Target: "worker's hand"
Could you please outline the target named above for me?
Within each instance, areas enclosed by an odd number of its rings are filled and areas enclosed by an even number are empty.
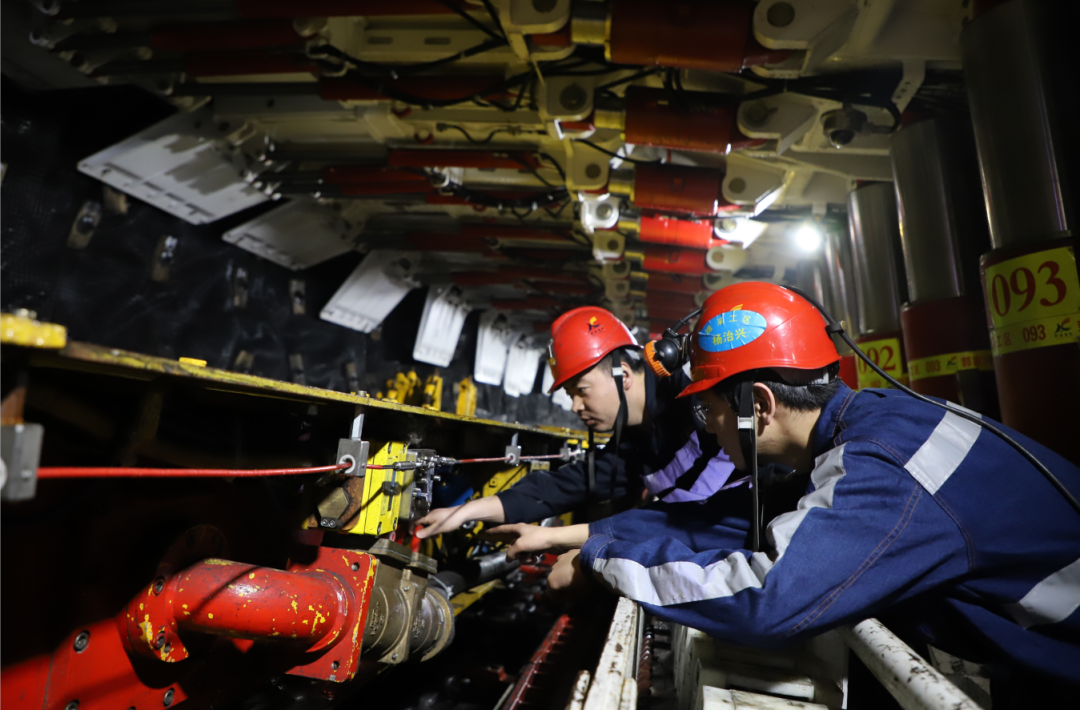
[[[471,501],[461,506],[433,510],[416,523],[425,527],[416,533],[417,538],[424,539],[457,529],[463,525],[472,521],[501,522],[505,521],[505,514],[501,502],[497,496],[491,496]]]
[[[588,539],[588,525],[560,527],[545,527],[519,523],[499,526],[488,531],[484,536],[492,539],[512,543],[507,552],[507,559],[520,559],[524,561],[539,553],[549,553],[560,554],[579,547]]]
[[[580,551],[575,549],[560,556],[548,577],[548,594],[555,602],[566,602],[586,593],[595,587],[595,583],[589,572],[581,568],[579,555]]]

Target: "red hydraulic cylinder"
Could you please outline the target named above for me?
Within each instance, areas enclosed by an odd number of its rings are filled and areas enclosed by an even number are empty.
[[[686,111],[671,93],[662,89],[632,86],[626,92],[624,127],[625,141],[632,144],[681,150],[726,154],[735,149],[761,144],[763,140],[746,138],[737,128],[736,116],[738,105],[721,103],[717,94],[705,92],[687,92],[680,94],[692,107]]]
[[[1074,411],[1076,393],[1080,393],[1080,292],[1075,238],[1060,238],[994,250],[982,256],[980,265],[1002,422],[1042,443],[1071,461],[1080,463],[1080,444]]]
[[[646,243],[663,244],[696,249],[706,249],[724,244],[726,240],[716,239],[714,235],[714,227],[711,220],[683,220],[660,216],[643,216],[640,223],[639,240]]]
[[[942,398],[996,418],[997,411],[992,358],[988,334],[984,328],[985,314],[982,299],[978,297],[960,296],[905,306],[900,313],[911,388],[921,394]]]
[[[714,216],[722,207],[726,208],[730,205],[722,198],[721,189],[724,173],[719,169],[674,165],[649,164],[635,166],[633,182],[633,202],[637,207],[664,212],[675,212],[701,216]]]
[[[645,271],[674,274],[702,275],[715,272],[706,263],[706,252],[697,250],[670,248],[657,246],[645,246],[642,266]]]
[[[656,2],[652,0],[613,0],[610,12],[609,54],[612,61],[623,64],[652,65],[718,72],[737,72],[745,66],[780,61],[791,53],[766,50],[752,40],[753,0],[675,0],[671,2]]]

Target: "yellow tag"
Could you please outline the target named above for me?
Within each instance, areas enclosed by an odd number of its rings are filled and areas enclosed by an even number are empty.
[[[199,359],[185,357],[181,357],[177,359],[181,364],[186,364],[198,367],[207,367],[207,361]]]
[[[964,370],[994,370],[991,350],[980,350],[978,351],[964,351],[933,356],[909,361],[908,366],[911,381],[946,375],[951,375]]]
[[[901,346],[898,338],[886,338],[884,339],[859,343],[860,347],[872,361],[888,374],[904,384],[906,379],[901,352]],[[859,389],[870,388],[888,388],[892,386],[865,363],[860,357],[856,359]]]
[[[991,340],[993,355],[1000,356],[1010,352],[1076,342],[1080,317],[1080,282],[1078,278],[1075,254],[1072,247],[1060,247],[1011,259],[985,268],[985,286],[992,325]]]

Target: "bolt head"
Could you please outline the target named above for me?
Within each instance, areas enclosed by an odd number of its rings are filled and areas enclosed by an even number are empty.
[[[571,84],[562,90],[559,97],[559,102],[565,110],[574,111],[581,109],[586,105],[588,99],[588,95],[585,89],[581,86],[577,84]]]
[[[398,652],[391,655],[392,660],[398,660],[399,656]]]
[[[161,649],[165,646],[166,642],[166,637],[163,632],[156,637],[155,642],[155,649]]]
[[[78,700],[74,700],[65,705],[65,710],[78,710],[80,704]]]
[[[81,631],[76,637],[74,641],[74,649],[78,654],[85,650],[88,646],[90,638],[90,631]]]
[[[155,579],[153,583],[153,591],[154,595],[159,595],[163,590],[165,583],[164,577],[160,577]]]
[[[165,692],[163,699],[163,705],[166,707],[172,706],[175,694],[174,689],[170,688]]]

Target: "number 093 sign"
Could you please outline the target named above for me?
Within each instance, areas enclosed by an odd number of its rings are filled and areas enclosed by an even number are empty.
[[[991,346],[994,357],[1017,351],[1077,342],[1080,323],[1080,284],[1078,280],[1075,253],[1071,247],[1060,247],[1003,261],[985,268],[984,283],[991,322]]]

